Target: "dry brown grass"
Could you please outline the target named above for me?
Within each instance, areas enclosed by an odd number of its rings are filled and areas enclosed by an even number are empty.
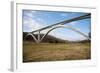
[[[36,44],[32,42],[24,42],[23,45],[23,62],[32,62],[47,61],[53,61],[68,60],[77,60],[90,59],[91,57],[90,43],[66,43],[68,44],[62,43],[56,43],[58,44],[50,43],[46,43]]]

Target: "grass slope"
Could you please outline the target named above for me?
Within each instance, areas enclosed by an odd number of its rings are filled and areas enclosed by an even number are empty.
[[[91,57],[91,53],[90,44],[89,42],[83,43],[85,44],[81,43],[46,43],[36,44],[32,42],[23,42],[23,62],[33,62],[48,61],[54,61],[69,60],[77,60],[90,59]]]

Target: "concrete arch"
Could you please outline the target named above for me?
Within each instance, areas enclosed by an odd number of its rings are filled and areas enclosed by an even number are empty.
[[[30,33],[28,33],[25,37],[25,38],[29,36],[30,35],[37,43],[37,40],[34,34]]]
[[[61,26],[56,26],[52,28],[42,37],[40,41],[42,41],[46,36],[47,34],[48,36],[48,32],[49,33],[53,30],[59,28],[67,28],[76,32],[90,40],[90,38],[86,35],[77,29],[70,26],[59,25]]]

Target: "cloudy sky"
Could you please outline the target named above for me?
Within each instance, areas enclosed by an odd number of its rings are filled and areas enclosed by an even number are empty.
[[[33,31],[37,29],[39,29],[43,27],[57,23],[65,20],[80,16],[85,14],[87,13],[72,12],[64,12],[48,11],[44,11],[28,10],[23,10],[23,18],[22,16],[23,20],[23,32],[29,32]],[[69,40],[74,41],[87,39],[85,37],[79,34],[74,31],[70,30],[66,28],[59,28],[57,29],[56,29],[50,32],[49,34],[58,38],[64,39],[65,40]],[[88,34],[90,31],[91,23],[91,19],[89,18],[90,19],[86,19],[72,22],[64,25],[69,26],[71,26],[76,28],[87,35],[88,35]],[[45,33],[49,30],[44,30],[46,31],[42,31],[42,33]]]

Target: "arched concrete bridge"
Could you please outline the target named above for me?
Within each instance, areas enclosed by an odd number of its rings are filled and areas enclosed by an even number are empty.
[[[30,35],[32,36],[36,43],[40,43],[46,36],[47,35],[48,35],[48,33],[55,29],[60,28],[66,28],[76,32],[90,40],[90,37],[85,34],[77,29],[78,28],[71,27],[73,26],[69,26],[63,25],[74,21],[76,21],[86,19],[91,17],[91,14],[88,13],[88,14],[81,16],[77,17],[67,20],[61,22],[48,26],[45,27],[31,32],[28,32],[26,36],[25,37],[25,38]],[[46,30],[47,28],[48,30],[46,33],[46,34],[44,34],[41,38],[40,35],[43,30]],[[36,32],[38,32],[38,37],[36,38],[34,34]]]

